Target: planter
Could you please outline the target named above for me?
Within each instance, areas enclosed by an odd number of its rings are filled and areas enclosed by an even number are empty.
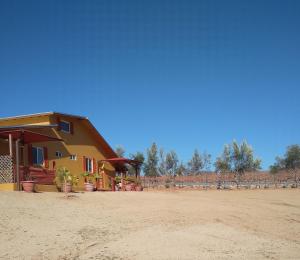
[[[131,191],[132,189],[132,185],[130,184],[126,184],[125,187],[126,192],[127,191]]]
[[[99,190],[103,189],[103,183],[102,179],[97,179],[96,183],[96,187],[98,191]]]
[[[137,185],[135,188],[135,191],[143,191],[143,187],[141,185]]]
[[[68,183],[67,184],[63,184],[62,186],[62,190],[63,192],[68,193],[72,191],[72,184]]]
[[[89,192],[93,192],[94,191],[94,187],[93,183],[84,183],[85,191]]]
[[[32,192],[34,191],[35,181],[22,181],[21,184],[22,182],[23,190],[26,192]]]

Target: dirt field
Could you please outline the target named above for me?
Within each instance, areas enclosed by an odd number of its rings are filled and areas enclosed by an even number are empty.
[[[22,192],[0,192],[0,259],[221,259],[300,259],[300,189],[296,190],[210,191],[168,192],[143,192],[87,193],[77,193],[73,198],[65,199],[61,193],[46,193],[26,194]]]

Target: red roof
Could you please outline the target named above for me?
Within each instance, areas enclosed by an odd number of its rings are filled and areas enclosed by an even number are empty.
[[[41,142],[54,141],[64,141],[61,139],[57,138],[42,134],[38,133],[23,129],[20,129],[16,130],[8,130],[0,131],[0,138],[8,139],[10,134],[12,135],[13,140],[21,139],[22,142],[26,144],[29,143]]]

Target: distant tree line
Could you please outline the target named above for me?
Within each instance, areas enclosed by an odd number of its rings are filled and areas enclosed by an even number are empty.
[[[143,172],[145,176],[152,177],[166,176],[173,177],[187,175],[199,175],[205,172],[212,172],[212,166],[214,166],[214,171],[220,174],[225,173],[233,173],[234,175],[236,184],[239,185],[240,180],[245,172],[261,170],[261,159],[255,157],[253,148],[245,141],[239,144],[235,139],[232,143],[225,145],[221,154],[216,159],[214,163],[212,163],[212,156],[205,151],[200,153],[198,149],[195,149],[189,161],[185,163],[180,160],[175,150],[173,150],[166,152],[163,148],[159,148],[155,142],[147,149],[145,154],[142,152],[138,152],[134,154],[130,154],[129,158],[140,161],[142,166],[139,170]],[[286,152],[283,157],[276,157],[274,164],[270,166],[270,173],[274,175],[284,170],[290,172],[297,186],[299,181],[297,175],[300,170],[300,145],[294,145],[288,146]],[[125,149],[119,145],[116,150],[116,152],[119,157],[125,157]],[[129,174],[133,173],[133,169],[129,169]]]

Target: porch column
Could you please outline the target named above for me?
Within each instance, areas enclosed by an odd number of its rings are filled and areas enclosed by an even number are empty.
[[[19,165],[19,145],[20,139],[17,139],[16,142],[16,172],[17,186],[17,190],[20,191],[20,180]]]
[[[9,153],[12,158],[13,155],[13,145],[12,134],[9,134]]]
[[[124,176],[124,174],[122,170],[121,173],[121,179],[122,191],[125,191]]]
[[[112,191],[115,192],[116,191],[115,187],[116,181],[115,183],[115,178],[113,177],[111,177],[111,181]]]

